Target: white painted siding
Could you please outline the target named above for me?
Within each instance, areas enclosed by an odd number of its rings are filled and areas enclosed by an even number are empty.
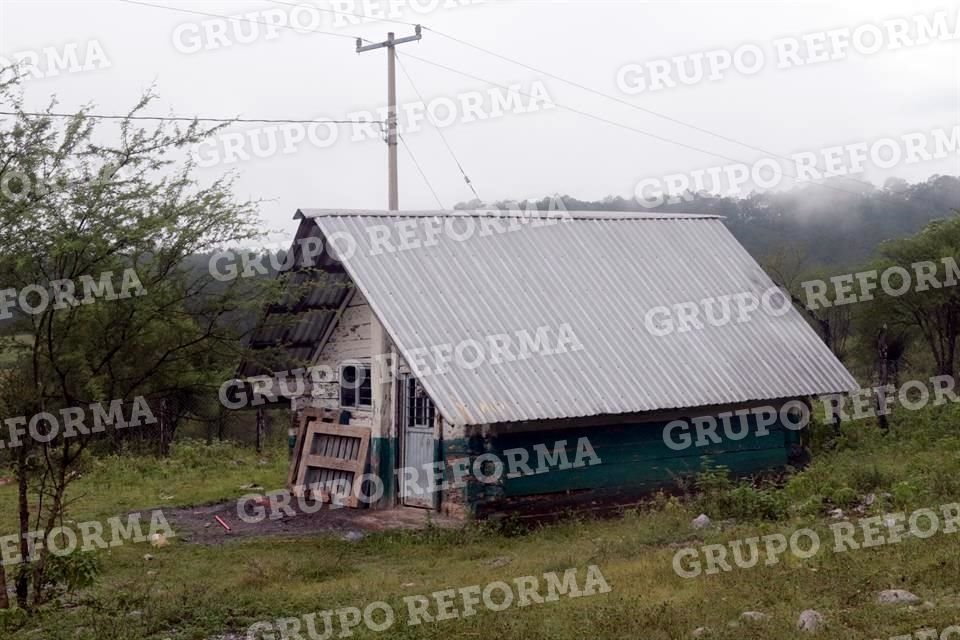
[[[372,356],[371,323],[373,319],[372,310],[360,292],[356,291],[353,297],[333,331],[329,340],[311,366],[319,365],[327,367],[333,372],[333,377],[322,384],[313,397],[301,398],[296,407],[312,406],[318,408],[339,409],[339,381],[340,365],[349,361],[371,362]],[[363,427],[372,427],[372,410],[350,409],[352,414],[350,424]]]

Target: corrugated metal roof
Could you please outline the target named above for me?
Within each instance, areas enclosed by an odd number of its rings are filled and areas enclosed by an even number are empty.
[[[430,210],[397,212],[380,210],[352,209],[335,209],[305,208],[297,211],[294,219],[328,217],[326,216],[341,217],[393,218],[435,218],[468,217],[531,218],[583,220],[591,219],[614,220],[670,220],[721,219],[721,216],[708,214],[645,212],[589,211],[568,211],[564,210],[546,211],[511,209],[467,210]]]
[[[239,365],[236,375],[241,378],[258,375],[272,375],[277,372],[285,372],[301,367],[310,362],[324,333],[337,316],[336,310],[352,289],[353,283],[346,273],[326,273],[321,271],[295,270],[278,273],[276,277],[284,279],[284,289],[277,303],[281,309],[272,310],[268,308],[247,341],[247,345],[261,349]],[[291,249],[294,253],[297,267],[304,267],[302,251],[297,251],[297,242],[309,236],[320,237],[319,229],[301,225]],[[321,263],[332,263],[328,255],[320,258]]]
[[[300,210],[297,215],[314,221],[324,235],[347,234],[357,242],[356,250],[342,256],[343,263],[408,363],[417,350],[474,340],[486,345],[490,335],[532,332],[545,325],[555,332],[567,324],[583,349],[469,368],[450,366],[442,373],[426,376],[421,380],[444,418],[454,424],[476,424],[579,417],[717,405],[846,391],[857,387],[856,382],[794,308],[778,318],[758,311],[747,321],[660,336],[649,333],[644,320],[649,309],[745,292],[761,295],[774,283],[715,216],[563,212],[564,220],[548,225],[516,224],[517,230],[473,235],[463,242],[441,233],[434,244],[390,252],[375,241],[387,227],[394,243],[418,223],[410,218],[434,218],[443,225],[448,212],[359,212]]]

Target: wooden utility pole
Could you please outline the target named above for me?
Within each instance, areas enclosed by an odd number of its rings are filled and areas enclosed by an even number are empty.
[[[392,347],[386,330],[374,314],[371,330],[374,356],[371,374],[372,400],[374,410],[370,462],[371,473],[378,476],[385,472],[390,473],[391,469],[380,469],[380,462],[382,455],[392,459],[394,452],[380,452],[381,443],[398,437],[392,415],[394,373]],[[357,53],[387,47],[387,123],[386,140],[388,147],[388,211],[399,211],[398,178],[396,92],[396,45],[421,40],[421,25],[415,25],[415,35],[397,39],[392,31],[388,33],[386,41],[364,46],[361,39],[357,39]],[[395,500],[392,482],[385,486],[384,496],[380,503],[370,507],[384,507],[393,506]]]
[[[387,91],[388,95],[387,130],[386,139],[388,147],[388,210],[395,211],[399,210],[398,180],[396,94],[396,57],[395,46],[404,43],[418,41],[422,38],[420,25],[415,25],[415,35],[396,39],[393,32],[388,32],[386,41],[367,45],[362,45],[362,40],[358,38],[356,44],[357,53],[387,47],[388,75]]]

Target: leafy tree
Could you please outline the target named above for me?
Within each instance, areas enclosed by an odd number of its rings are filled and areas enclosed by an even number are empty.
[[[238,357],[238,333],[227,320],[257,295],[251,292],[254,281],[239,279],[214,291],[211,275],[184,268],[186,258],[257,238],[255,206],[234,201],[227,178],[202,186],[193,177],[187,150],[213,132],[195,122],[183,126],[167,122],[145,127],[135,118],[152,102],[146,94],[115,127],[87,116],[86,108],[65,120],[53,116],[54,100],[39,117],[26,114],[15,84],[0,86],[0,105],[17,115],[0,121],[0,295],[11,289],[18,293],[5,299],[6,307],[24,305],[14,319],[21,341],[17,362],[0,376],[0,418],[32,417],[80,407],[90,430],[91,405],[121,400],[125,417],[142,397],[152,417],[164,420],[190,411],[191,398],[209,393],[228,377]],[[57,436],[44,443],[25,435],[21,446],[10,449],[18,482],[20,551],[25,559],[31,552],[24,534],[32,530],[52,530],[67,506],[66,492],[90,444],[105,434],[84,433],[68,438],[61,419]],[[49,553],[43,548],[29,569],[16,572],[17,603],[25,609],[45,601]],[[106,437],[120,438],[121,434],[111,427]]]
[[[952,376],[956,366],[958,337],[960,339],[960,273],[956,270],[960,260],[960,216],[932,222],[914,236],[887,242],[880,246],[880,260],[873,266],[881,273],[889,268],[889,287],[897,294],[902,287],[903,292],[898,295],[888,295],[882,292],[876,293],[869,306],[870,316],[881,321],[888,333],[907,335],[915,331],[927,344],[935,362],[937,373]],[[923,272],[929,273],[931,279],[927,281],[919,275]]]

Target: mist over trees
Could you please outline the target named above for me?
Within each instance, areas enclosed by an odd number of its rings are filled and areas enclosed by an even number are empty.
[[[595,201],[587,201],[568,196],[561,196],[566,209],[591,211],[602,210],[648,212],[679,212],[721,215],[730,230],[755,258],[762,259],[787,248],[802,253],[808,266],[845,267],[857,265],[871,258],[882,242],[918,233],[929,221],[953,215],[952,211],[960,205],[960,176],[935,175],[923,182],[910,184],[901,179],[891,178],[881,187],[849,179],[836,179],[820,184],[809,184],[782,191],[754,193],[742,198],[690,193],[655,208],[642,206],[636,200],[613,196]],[[485,205],[477,201],[457,204],[456,209],[467,209]],[[546,198],[536,203],[541,210],[547,210],[550,200]],[[509,202],[503,201],[495,204],[505,206]]]

